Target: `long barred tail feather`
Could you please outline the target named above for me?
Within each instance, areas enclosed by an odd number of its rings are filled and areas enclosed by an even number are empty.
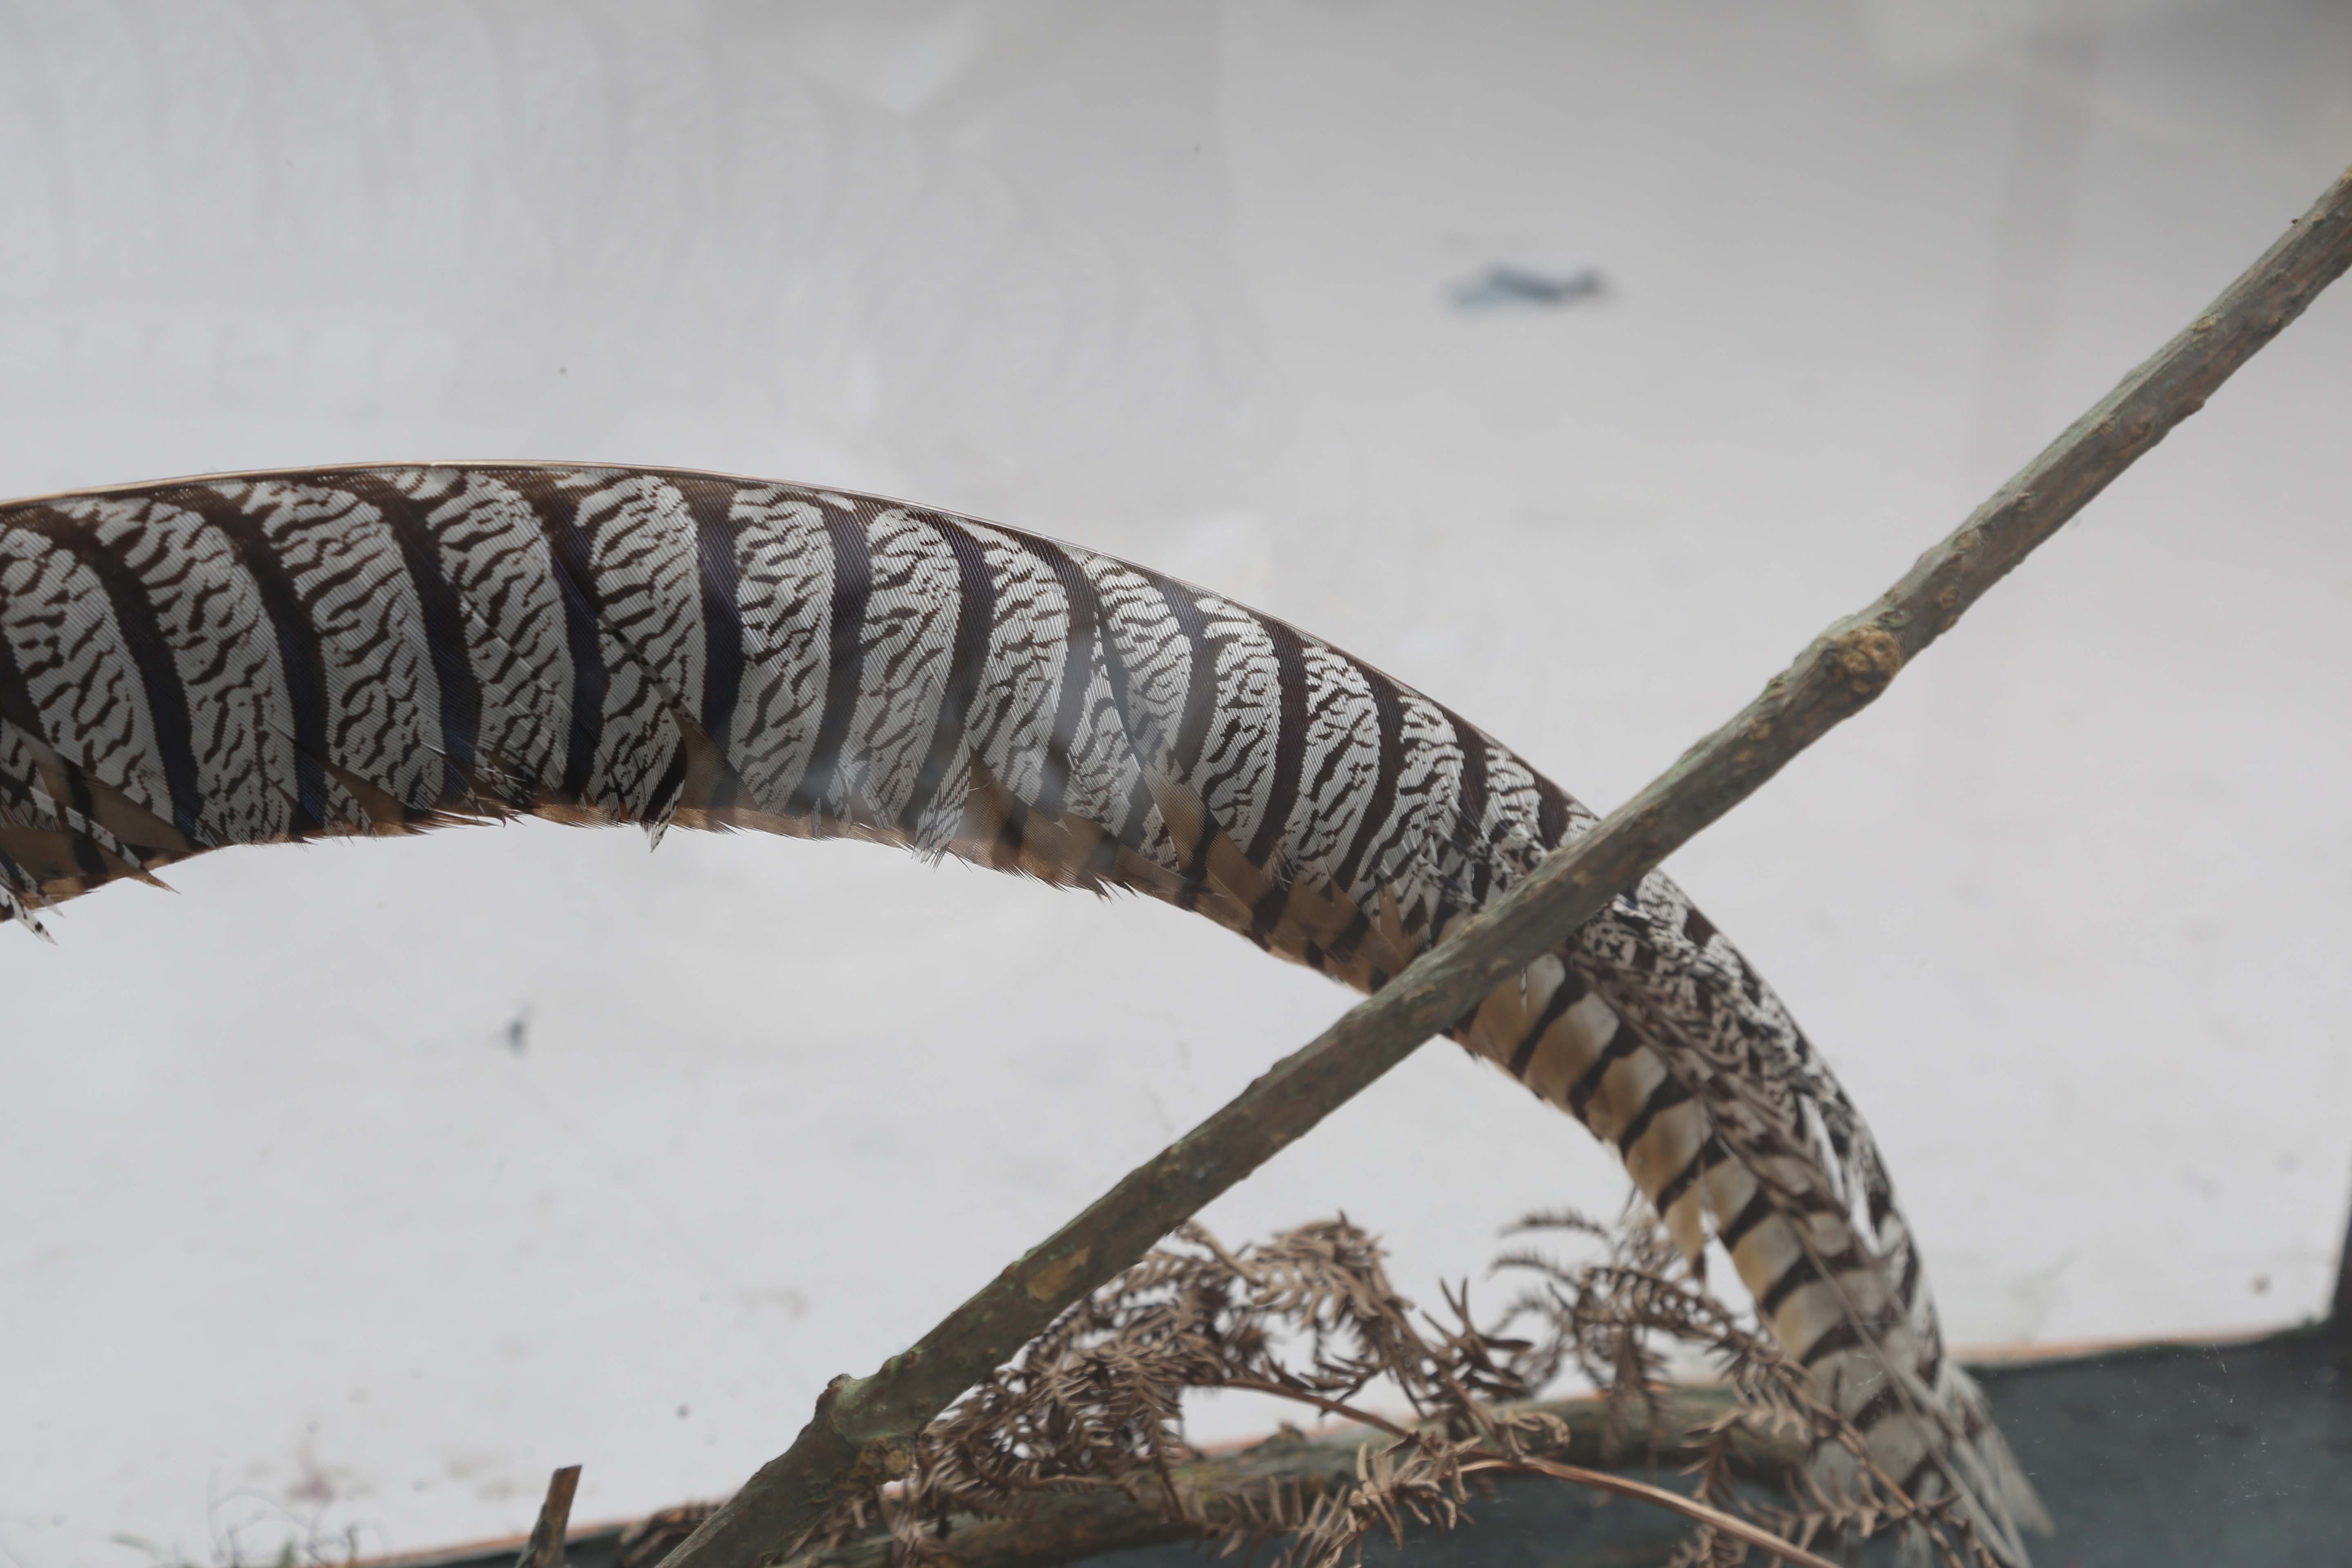
[[[31,924],[40,906],[223,846],[391,832],[510,816],[864,837],[1096,890],[1131,889],[1197,910],[1273,952],[1370,992],[1595,819],[1589,811],[1451,710],[1291,626],[1143,568],[1010,529],[872,497],[692,472],[515,464],[356,468],[174,481],[0,506],[0,911]],[[2026,1562],[2017,1529],[2047,1523],[1968,1376],[1947,1357],[1919,1255],[1866,1126],[1780,1001],[1670,880],[1655,873],[1463,1020],[1455,1037],[1609,1142],[1688,1258],[1719,1242],[1775,1334],[1867,1436],[1874,1463],[1919,1497],[1952,1497],[2006,1562]],[[1826,1447],[1817,1468],[1825,1486],[1851,1479],[1851,1458]]]

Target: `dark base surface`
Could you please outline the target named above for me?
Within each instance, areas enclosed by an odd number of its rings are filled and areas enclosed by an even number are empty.
[[[2352,1564],[2352,1379],[2338,1362],[2342,1328],[2331,1324],[2233,1347],[2148,1347],[2070,1362],[1989,1368],[1979,1373],[2005,1430],[2061,1527],[2054,1541],[2037,1546],[2036,1561],[2049,1568],[2187,1564]]]

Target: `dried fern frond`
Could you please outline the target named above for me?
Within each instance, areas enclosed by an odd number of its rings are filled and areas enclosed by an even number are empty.
[[[1773,1549],[1818,1563],[1755,1521],[1717,1504],[1734,1496],[1727,1480],[1698,1502],[1638,1481],[1560,1463],[1573,1445],[1569,1424],[1524,1402],[1565,1368],[1580,1370],[1613,1400],[1601,1447],[1609,1455],[1657,1454],[1676,1438],[1665,1412],[1653,1332],[1745,1347],[1728,1311],[1696,1288],[1671,1246],[1648,1226],[1603,1227],[1578,1217],[1549,1215],[1538,1228],[1572,1231],[1608,1248],[1604,1263],[1575,1270],[1532,1253],[1510,1260],[1538,1281],[1491,1328],[1476,1323],[1465,1286],[1445,1289],[1442,1312],[1420,1311],[1391,1285],[1378,1240],[1340,1216],[1234,1250],[1193,1226],[1064,1317],[924,1431],[905,1479],[845,1502],[796,1549],[831,1555],[881,1525],[897,1564],[958,1562],[958,1536],[1076,1494],[1110,1492],[1229,1552],[1285,1537],[1276,1568],[1348,1568],[1375,1532],[1402,1541],[1409,1526],[1452,1527],[1465,1519],[1481,1475],[1499,1469],[1548,1474],[1673,1507],[1710,1523],[1709,1540]],[[1248,1390],[1283,1397],[1386,1435],[1357,1449],[1353,1476],[1309,1487],[1273,1475],[1258,1485],[1199,1487],[1202,1459],[1182,1433],[1182,1395],[1202,1389]],[[1729,1478],[1750,1432],[1709,1428],[1698,1459]],[[1406,1417],[1394,1421],[1358,1403],[1372,1390]]]
[[[1769,1336],[1717,1297],[1644,1211],[1609,1226],[1570,1212],[1529,1215],[1510,1233],[1571,1244],[1580,1258],[1521,1245],[1495,1264],[1522,1287],[1496,1321],[1478,1323],[1465,1285],[1445,1288],[1441,1312],[1420,1311],[1390,1281],[1378,1239],[1339,1216],[1234,1250],[1193,1226],[1076,1307],[925,1430],[903,1480],[849,1499],[791,1551],[800,1568],[998,1568],[1189,1536],[1228,1552],[1281,1541],[1273,1568],[1353,1568],[1370,1537],[1459,1525],[1493,1472],[1547,1476],[1680,1510],[1698,1524],[1674,1559],[1680,1568],[1776,1561],[1826,1566],[1810,1547],[1897,1530],[1916,1559],[1955,1568],[1996,1568],[1991,1552],[1950,1502],[1913,1500],[1872,1462],[1864,1437]],[[1183,1395],[1207,1388],[1264,1392],[1345,1420],[1368,1436],[1348,1450],[1292,1434],[1231,1460],[1207,1460],[1184,1437]],[[651,1568],[707,1510],[677,1510],[640,1525],[624,1543],[620,1568]],[[1703,1354],[1725,1380],[1703,1417],[1663,1373],[1672,1352]],[[1531,1405],[1538,1390],[1572,1373],[1598,1391],[1600,1409]],[[1692,1489],[1679,1494],[1582,1461],[1607,1466],[1680,1464]],[[1796,1461],[1830,1443],[1851,1456],[1850,1477],[1831,1485]]]
[[[1906,1558],[1959,1568],[1999,1568],[1992,1548],[1948,1497],[1926,1502],[1910,1497],[1872,1458],[1864,1434],[1823,1395],[1814,1378],[1743,1314],[1712,1295],[1655,1226],[1638,1215],[1612,1228],[1574,1214],[1542,1214],[1525,1217],[1513,1231],[1558,1234],[1605,1247],[1598,1260],[1571,1264],[1525,1247],[1497,1259],[1496,1269],[1533,1277],[1503,1323],[1536,1322],[1539,1356],[1582,1372],[1631,1428],[1637,1411],[1646,1429],[1655,1431],[1657,1341],[1705,1352],[1731,1388],[1735,1405],[1702,1434],[1701,1451],[1685,1468],[1698,1501],[1743,1514],[1795,1545],[1864,1539],[1891,1529],[1904,1536]],[[1835,1488],[1801,1470],[1787,1477],[1792,1507],[1758,1506],[1736,1487],[1735,1451],[1744,1443],[1792,1441],[1811,1451],[1832,1444],[1850,1457],[1850,1477]],[[1746,1562],[1748,1547],[1704,1524],[1675,1558],[1676,1568]]]

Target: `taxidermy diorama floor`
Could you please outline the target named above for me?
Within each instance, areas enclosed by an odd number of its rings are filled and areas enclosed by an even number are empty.
[[[2352,1336],[2332,1321],[2236,1344],[2149,1344],[2070,1357],[1989,1363],[1977,1368],[2004,1429],[2059,1525],[2057,1535],[2032,1543],[2042,1568],[2160,1568],[2223,1563],[2248,1568],[2352,1562]],[[1371,1568],[1410,1561],[1423,1568],[1647,1568],[1664,1563],[1688,1531],[1685,1522],[1659,1510],[1536,1479],[1502,1482],[1455,1531],[1417,1531],[1402,1546],[1377,1537],[1365,1554]],[[509,1568],[520,1543],[509,1542],[395,1560],[401,1568]],[[1202,1560],[1196,1547],[1176,1544],[1108,1553],[1093,1561],[1108,1568],[1175,1568]],[[568,1543],[570,1568],[614,1568],[619,1527],[578,1530]],[[1853,1553],[1858,1563],[1894,1563],[1890,1541]]]

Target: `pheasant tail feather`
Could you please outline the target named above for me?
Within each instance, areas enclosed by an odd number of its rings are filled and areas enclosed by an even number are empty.
[[[233,476],[48,498],[0,507],[0,911],[30,922],[40,906],[223,846],[400,831],[509,815],[866,837],[1086,889],[1130,889],[1202,912],[1272,952],[1370,992],[1594,820],[1591,813],[1455,713],[1293,627],[1141,567],[1008,529],[871,497],[697,473],[572,467],[436,465]],[[1952,1496],[2008,1562],[2041,1510],[1968,1379],[1946,1356],[1921,1261],[1864,1124],[1776,997],[1670,881],[1656,873],[1464,1019],[1455,1037],[1612,1145],[1687,1256],[1721,1243],[1777,1338],[1866,1435],[1873,1464],[1917,1497]],[[1823,1452],[1825,1485],[1846,1458]]]

